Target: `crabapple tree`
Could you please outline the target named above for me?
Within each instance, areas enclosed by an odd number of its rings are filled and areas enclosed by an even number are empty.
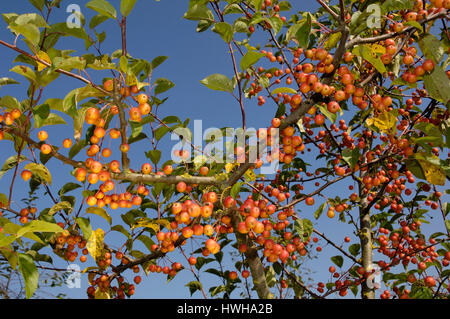
[[[229,297],[237,290],[243,297],[276,298],[342,298],[350,292],[359,298],[447,298],[449,293],[450,231],[448,196],[450,127],[449,114],[450,90],[448,13],[450,0],[369,0],[309,1],[318,7],[314,12],[293,10],[294,1],[264,0],[187,0],[184,18],[192,22],[193,32],[213,32],[230,58],[219,62],[229,66],[229,74],[212,74],[198,83],[216,91],[218,99],[227,94],[236,102],[233,108],[242,120],[240,130],[247,133],[248,106],[257,104],[263,113],[271,114],[256,132],[256,144],[231,142],[231,157],[202,149],[178,132],[188,128],[189,120],[172,115],[162,118],[158,114],[174,84],[166,78],[155,78],[156,69],[167,57],[155,57],[148,61],[127,51],[127,19],[132,17],[136,0],[120,0],[120,8],[106,0],[89,0],[82,11],[93,17],[88,21],[81,12],[73,11],[69,22],[56,20],[53,13],[64,8],[64,1],[30,0],[36,12],[1,14],[13,38],[0,40],[1,48],[16,53],[9,76],[0,79],[1,86],[22,83],[27,99],[0,94],[0,141],[3,152],[10,153],[0,172],[5,193],[0,195],[0,254],[23,275],[27,299],[34,295],[41,270],[65,271],[54,266],[55,260],[86,265],[81,278],[89,282],[88,298],[130,298],[148,276],[166,276],[169,280],[184,273],[189,291],[208,297]],[[302,274],[305,263],[314,256],[326,264],[329,272],[309,281]],[[170,134],[178,134],[185,144],[170,154],[163,154],[161,141]],[[63,77],[80,84],[63,93],[49,88]],[[58,189],[53,185],[55,166],[63,164],[65,185]],[[116,39],[118,50],[109,55],[100,48],[106,36]],[[201,274],[210,273],[220,278],[220,284],[207,289]],[[74,52],[65,39],[85,42],[85,52]],[[51,136],[49,126],[65,124],[65,136]],[[28,197],[20,200],[17,183],[27,182]],[[320,228],[324,219],[334,223],[333,235]],[[104,22],[114,22],[118,28],[100,32]],[[97,225],[102,217],[111,227],[103,230]],[[137,155],[143,148],[148,162],[142,162]],[[267,165],[276,167],[272,172],[262,171]],[[265,150],[252,159],[254,149]],[[105,236],[116,231],[120,236]]]

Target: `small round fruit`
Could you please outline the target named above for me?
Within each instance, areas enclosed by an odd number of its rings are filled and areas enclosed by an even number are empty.
[[[164,174],[169,175],[171,175],[173,171],[173,167],[170,165],[166,165],[163,170]]]
[[[40,141],[44,141],[47,140],[48,136],[48,133],[45,131],[40,131],[38,134],[38,138]]]
[[[24,181],[28,181],[32,176],[32,172],[28,170],[23,170],[21,174],[21,178],[22,177]]]
[[[110,92],[113,91],[114,87],[114,83],[112,79],[109,79],[104,82],[103,86],[105,90]]]
[[[148,96],[145,94],[139,94],[137,98],[137,102],[140,104],[144,104],[148,102]]]
[[[313,197],[308,197],[305,199],[305,203],[309,206],[310,206],[314,205],[315,201]]]
[[[72,144],[72,140],[68,138],[64,140],[63,143],[63,147],[68,149],[71,148]]]
[[[186,191],[187,187],[186,183],[182,182],[179,182],[176,186],[177,191],[180,193],[184,193]]]
[[[42,144],[40,149],[43,154],[46,155],[51,153],[52,149],[50,145],[46,144]]]

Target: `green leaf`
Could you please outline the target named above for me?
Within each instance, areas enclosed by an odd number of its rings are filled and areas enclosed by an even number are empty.
[[[270,266],[265,270],[265,274],[267,285],[270,287],[274,287],[277,281],[275,272],[273,267],[271,266]]]
[[[422,168],[417,160],[408,160],[407,162],[406,160],[406,165],[409,171],[411,171],[415,177],[425,180],[426,178],[422,169]]]
[[[84,28],[69,28],[68,24],[66,23],[56,23],[51,25],[49,31],[48,29],[48,33],[54,33],[64,37],[73,37],[87,41],[89,41],[89,37],[86,32]],[[105,19],[107,19],[107,17],[101,16]]]
[[[325,50],[329,51],[335,47],[336,47],[340,40],[342,36],[342,34],[341,32],[337,32],[331,34],[326,42],[325,41],[324,48]]]
[[[442,61],[445,52],[443,47],[442,46],[441,41],[439,41],[437,37],[431,34],[427,34],[426,36],[422,38],[419,42],[420,49],[421,49],[426,58],[431,59],[437,64],[438,64]]]
[[[69,152],[69,158],[71,159],[77,155],[82,149],[88,145],[86,140],[80,140],[79,142],[75,143],[72,147]]]
[[[412,26],[416,28],[421,32],[423,32],[423,28],[422,26],[419,22],[415,21],[409,21],[404,23],[405,26]]]
[[[20,103],[15,97],[9,96],[5,96],[1,98],[0,99],[0,105],[1,107],[5,107],[8,110],[18,109],[23,110],[23,108]]]
[[[277,35],[281,30],[283,26],[283,21],[278,17],[274,16],[267,20],[272,27],[274,35]]]
[[[18,256],[19,271],[20,271],[23,277],[25,283],[26,297],[28,299],[32,297],[38,286],[39,277],[39,273],[37,268],[31,256],[27,254],[19,253]]]
[[[317,220],[320,217],[324,210],[326,203],[325,201],[316,211],[314,214],[314,216]]]
[[[151,160],[153,164],[157,165],[159,163],[161,156],[161,151],[159,150],[153,150],[145,153],[146,157],[150,159]]]
[[[322,114],[323,114],[333,123],[335,123],[337,118],[337,113],[333,113],[329,112],[326,106],[321,105],[317,105],[319,108]]]
[[[50,186],[52,181],[51,175],[49,171],[44,165],[40,164],[32,163],[30,163],[25,166],[25,169],[31,171],[33,174],[34,175],[38,177],[43,181],[47,182]]]
[[[220,23],[216,23],[212,29],[212,31],[219,34],[226,43],[230,43],[233,39],[234,32],[233,27],[229,24],[225,22],[218,22]]]
[[[8,199],[8,198],[5,194],[1,193],[0,194],[0,207],[7,207],[9,202]]]
[[[95,15],[91,20],[89,24],[89,28],[92,29],[93,29],[102,23],[109,19],[109,17],[99,14],[97,15]]]
[[[110,18],[115,19],[117,18],[117,14],[116,10],[108,1],[104,0],[90,0],[86,5],[86,7],[98,12],[100,14],[106,16]]]
[[[151,68],[154,69],[155,69],[165,61],[168,57],[166,56],[159,56],[155,58],[154,58],[151,63]]]
[[[290,3],[291,2],[285,1],[280,1],[278,4],[280,13],[282,11],[287,11],[291,10],[292,6]]]
[[[20,163],[28,159],[26,157],[22,155],[18,158],[17,155],[16,155],[9,157],[4,163],[0,171],[0,180],[6,172],[13,168]]]
[[[89,240],[91,236],[92,232],[92,228],[90,222],[88,218],[87,218],[80,217],[76,219],[76,221],[82,232],[85,240]]]
[[[222,292],[226,291],[226,289],[227,289],[225,285],[220,285],[216,287],[211,287],[209,291],[212,298],[213,297],[217,295]]]
[[[307,219],[297,219],[294,224],[294,228],[295,230],[302,240],[304,239],[308,239],[311,235],[313,231],[313,225],[311,221]]]
[[[419,299],[432,299],[433,297],[433,291],[429,288],[425,286],[422,286],[421,283],[417,282],[412,285],[411,291],[409,295],[410,298]]]
[[[37,84],[37,81],[36,72],[33,71],[30,67],[21,65],[16,65],[18,66],[14,66],[10,71],[21,75],[27,78],[31,83],[36,84]]]
[[[196,3],[192,5],[191,4],[189,10],[185,13],[184,18],[188,20],[192,20],[196,21],[201,20],[207,20],[214,21],[214,16],[212,12],[207,6],[207,4],[203,3]]]
[[[262,6],[263,0],[252,0],[253,5],[256,11],[260,11],[262,8]]]
[[[312,24],[312,20],[311,16],[308,12],[305,19],[305,17],[301,20],[289,28],[286,35],[286,41],[288,42],[293,39],[297,41],[299,46],[303,48],[307,48],[309,43],[309,40],[311,32]]]
[[[155,82],[156,87],[155,88],[155,95],[157,95],[163,93],[167,91],[175,86],[176,85],[169,80],[164,78],[158,78]]]
[[[11,267],[11,268],[15,270],[17,267],[17,252],[14,251],[11,247],[11,245],[6,245],[8,246],[0,247],[0,253],[9,263]]]
[[[44,7],[45,3],[45,0],[29,0],[32,5],[40,11],[42,11]]]
[[[39,128],[41,123],[46,119],[47,119],[50,113],[50,106],[47,104],[42,104],[33,108],[32,111],[34,118],[36,127]]]
[[[139,141],[143,140],[147,138],[147,135],[144,133],[139,133],[138,135],[130,137],[128,140],[128,144],[130,144],[130,145]]]
[[[28,233],[43,232],[52,233],[58,233],[63,231],[63,229],[58,225],[57,224],[44,221],[40,220],[33,220],[27,224],[19,229],[16,235],[17,238],[21,237],[27,234]]]
[[[141,241],[146,247],[150,252],[151,250],[151,248],[155,243],[151,238],[145,235],[140,235],[140,236],[136,238]],[[131,237],[130,235],[127,236]]]
[[[239,5],[235,3],[231,3],[227,5],[226,5],[223,11],[223,15],[232,14],[242,14],[243,12],[243,11]]]
[[[280,87],[278,88],[277,88],[272,91],[272,95],[274,95],[280,93],[284,93],[297,94],[297,91],[291,88],[287,87]]]
[[[38,46],[40,39],[40,33],[39,29],[36,25],[30,24],[24,24],[20,25],[10,24],[9,27],[16,35],[22,35],[32,44],[36,47]]]
[[[197,25],[196,32],[199,32],[197,33],[203,32],[209,29],[213,24],[213,22],[208,20],[200,20]],[[237,29],[234,30],[237,32],[239,32],[235,30]]]
[[[359,245],[361,244],[353,244],[349,246],[349,251],[353,256],[357,256],[359,254],[361,246]]]
[[[256,63],[263,57],[266,55],[256,51],[250,50],[243,56],[240,62],[240,67],[242,71],[244,71]]]
[[[382,5],[383,12],[386,13],[392,11],[411,9],[414,7],[414,2],[410,0],[386,0]]]
[[[200,81],[203,84],[209,88],[213,90],[223,91],[232,93],[234,89],[233,83],[227,76],[220,74],[213,74]]]
[[[108,222],[111,226],[112,221],[112,217],[102,208],[96,207],[89,207],[86,209],[86,213],[89,214],[94,214],[99,216],[103,218],[108,221]]]
[[[56,68],[68,71],[72,71],[73,69],[84,70],[86,67],[86,60],[80,57],[68,57],[70,58],[55,57],[53,60],[53,66]]]
[[[349,163],[351,168],[354,168],[358,161],[359,160],[360,152],[358,148],[356,148],[352,150],[347,148],[348,149],[343,150],[342,155],[343,159],[348,163]]]
[[[438,66],[436,66],[431,74],[424,74],[424,85],[429,95],[433,98],[445,104],[448,109],[450,100],[450,82],[445,72]]]
[[[241,188],[242,187],[244,183],[243,182],[239,182],[237,183],[231,188],[230,195],[232,197],[235,199],[236,199],[240,192]]]
[[[62,202],[56,204],[49,210],[48,215],[52,216],[58,212],[62,210],[69,210],[69,214],[71,210],[72,211],[73,208],[71,203],[66,201],[62,201]]]
[[[2,233],[0,233],[0,247],[5,247],[9,245],[16,240],[16,237],[14,235],[8,236],[6,236]]]
[[[46,119],[38,121],[37,122],[35,118],[35,124],[36,128],[40,128],[45,126],[60,125],[67,125],[66,121],[60,116],[56,114],[52,113],[46,118]]]
[[[249,30],[248,24],[244,21],[237,19],[233,24],[233,28],[235,33],[247,33]]]
[[[129,240],[131,237],[130,233],[121,225],[116,225],[112,227],[111,226],[111,230],[119,232],[126,236]],[[136,238],[139,239],[139,238],[140,237]]]
[[[13,79],[5,77],[2,78],[0,78],[0,88],[2,88],[2,86],[6,85],[17,84],[21,84]]]
[[[275,115],[276,118],[279,118],[283,116],[286,112],[286,105],[284,104],[279,104],[277,111]]]
[[[162,139],[170,130],[168,127],[164,126],[163,126],[159,128],[155,131],[155,137],[158,141]]]
[[[120,9],[123,16],[128,16],[134,7],[135,6],[136,0],[122,0],[121,3],[121,7]]]
[[[19,15],[14,14],[14,17],[7,23],[9,24],[13,23],[18,25],[22,25],[31,24],[37,26],[35,27],[44,28],[48,28],[49,26],[41,15],[36,13],[28,13]]]
[[[119,68],[122,72],[127,73],[128,69],[128,61],[127,57],[123,56],[121,56],[119,62]]]
[[[191,296],[198,290],[201,290],[202,288],[202,284],[198,281],[192,281],[188,283],[185,286],[189,288]]]
[[[342,267],[344,261],[343,257],[338,255],[339,256],[335,256],[331,257],[331,261],[339,267]]]
[[[356,55],[361,57],[367,61],[371,64],[376,68],[378,72],[382,73],[382,74],[386,72],[386,68],[381,59],[379,54],[373,51],[371,47],[368,45],[360,45],[356,47],[355,47],[352,52]]]
[[[108,55],[105,55],[100,58],[94,60],[93,63],[90,63],[86,66],[95,70],[109,70],[113,69],[113,70],[117,69],[116,64],[111,62],[111,61]]]

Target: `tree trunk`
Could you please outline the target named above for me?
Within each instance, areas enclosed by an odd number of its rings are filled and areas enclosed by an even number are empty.
[[[235,231],[236,236],[238,245],[244,242],[247,246],[247,250],[245,254],[245,258],[250,270],[253,280],[254,287],[260,299],[271,299],[274,297],[270,290],[269,286],[268,286],[265,274],[265,270],[255,245],[251,242],[246,235],[241,234],[237,231],[238,227],[239,219],[234,213],[232,220],[233,227]]]
[[[239,216],[239,212],[231,212],[232,224],[237,241],[237,244],[245,243],[247,246],[247,250],[245,254],[245,259],[250,269],[253,280],[254,287],[260,299],[273,299],[274,296],[271,292],[266,279],[265,270],[260,257],[259,257],[257,249],[254,243],[245,235],[238,232]],[[225,190],[223,196],[225,198],[230,195],[231,188],[245,173],[249,169],[253,167],[253,163],[244,163],[239,167],[222,187]]]
[[[367,194],[363,194],[364,185],[360,182],[359,184],[360,196],[361,201],[359,210],[360,216],[360,233],[359,233],[361,248],[361,252],[362,266],[367,274],[373,269],[373,258],[372,239],[371,222],[369,205],[367,197]],[[365,280],[362,282],[362,286],[361,295],[362,299],[374,299],[375,295],[374,289],[368,286],[369,281]]]

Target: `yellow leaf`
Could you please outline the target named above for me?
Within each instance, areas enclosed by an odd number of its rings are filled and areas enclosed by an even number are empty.
[[[101,288],[97,288],[96,292],[95,290],[95,296],[94,294],[95,299],[111,299],[110,294],[107,292],[103,292],[99,289]]]
[[[246,180],[254,182],[256,179],[256,175],[253,170],[254,169],[250,169],[248,170],[247,170],[244,176]]]
[[[225,166],[225,170],[227,174],[231,172],[236,165],[236,164],[231,163],[227,163]]]
[[[103,247],[105,232],[101,229],[100,228],[94,231],[93,231],[87,243],[86,248],[87,248],[90,255],[97,261],[99,257],[103,255]]]
[[[337,44],[342,36],[342,34],[341,32],[337,32],[330,35],[326,42],[324,43],[324,47],[326,50],[330,50],[334,48]]]
[[[164,219],[158,219],[153,221],[155,222],[155,223],[163,226],[169,230],[171,230],[170,222],[168,220]]]
[[[37,58],[48,63],[51,63],[51,61],[47,53],[43,51],[39,51],[37,55]],[[37,62],[38,64],[38,71],[41,71],[48,67],[46,66],[48,65],[43,64],[39,62]]]
[[[373,125],[379,129],[384,132],[389,133],[395,132],[396,122],[397,124],[397,119],[394,115],[389,112],[384,112],[382,113],[376,117],[370,118],[366,120],[366,124],[369,126]]]
[[[427,181],[432,184],[435,185],[445,186],[446,177],[445,173],[442,168],[429,162],[429,161],[417,159],[425,175]]]
[[[156,233],[157,232],[159,231],[159,227],[157,223],[154,221],[153,221],[146,219],[139,219],[141,220],[137,220],[135,224],[131,227],[132,230],[138,228],[142,227],[149,228],[153,229]]]
[[[35,175],[39,177],[44,181],[51,185],[52,179],[51,174],[48,169],[44,165],[40,164],[32,163],[28,163],[24,168],[25,170],[29,170],[30,171]]]
[[[386,48],[385,47],[378,44],[372,44],[371,47],[372,52],[383,54],[387,53],[386,52]]]
[[[87,271],[101,269],[98,267],[92,266],[94,267],[89,267],[85,268],[82,272],[83,274],[87,272]],[[95,273],[89,273],[89,275],[93,274],[95,277]]]

